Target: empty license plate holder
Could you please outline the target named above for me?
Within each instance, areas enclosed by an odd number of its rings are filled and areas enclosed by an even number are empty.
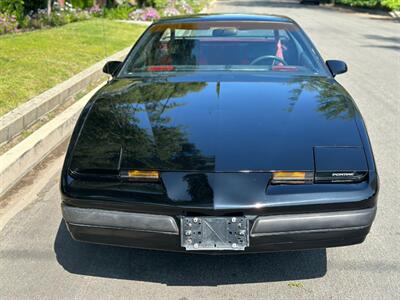
[[[181,217],[181,246],[188,250],[233,250],[237,251],[244,250],[249,244],[249,220],[245,217],[200,217]]]

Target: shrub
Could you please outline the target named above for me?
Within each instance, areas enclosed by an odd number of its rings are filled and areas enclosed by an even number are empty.
[[[162,9],[167,7],[171,7],[170,2],[171,4],[171,0],[154,0],[153,3],[154,7],[158,9]]]
[[[351,6],[355,7],[376,8],[382,7],[391,10],[396,10],[400,9],[400,0],[336,0],[336,3],[340,3]]]
[[[103,15],[103,10],[101,9],[99,5],[95,5],[91,7],[88,11],[89,14],[96,17],[99,17]]]
[[[0,3],[0,12],[8,15],[9,16],[14,16],[16,17],[18,21],[23,19],[24,17],[24,0],[1,0]]]
[[[391,10],[400,10],[400,0],[382,0],[381,3],[383,6],[389,8]]]
[[[192,5],[194,4],[198,5],[199,8],[202,7],[202,2],[204,5],[204,3],[208,1],[209,0],[186,0],[188,1],[182,0],[170,0],[166,1],[166,7],[162,9],[162,15],[165,16],[174,16],[178,15],[183,14],[187,15],[192,14],[196,11],[195,10]]]
[[[126,5],[122,5],[115,8],[105,9],[104,10],[104,16],[109,19],[129,19],[129,15],[134,9],[133,7]]]
[[[15,17],[0,13],[0,34],[15,32],[17,31],[18,23]]]
[[[151,7],[146,7],[148,8],[141,9],[137,9],[131,13],[129,14],[129,18],[134,20],[143,21],[152,21],[157,20],[161,17],[160,16],[157,10]]]
[[[375,7],[379,4],[379,0],[336,0],[336,3],[340,3],[345,4],[350,6],[359,7],[366,7],[371,8]]]
[[[168,17],[180,15],[180,14],[179,10],[174,7],[169,7],[165,8],[162,12],[162,15]]]
[[[65,9],[61,10],[53,10],[49,17],[46,9],[40,9],[33,13],[29,14],[26,18],[24,22],[24,26],[22,27],[29,28],[40,29],[45,27],[54,26],[61,26],[69,23],[86,20],[90,18],[90,14],[86,11],[77,10],[66,7]]]
[[[70,3],[71,3],[73,7],[82,9],[89,8],[94,4],[93,0],[71,0]]]
[[[193,14],[194,12],[194,11],[190,4],[187,4],[189,3],[183,0],[179,1],[178,0],[177,5],[179,10],[182,11],[183,14]]]

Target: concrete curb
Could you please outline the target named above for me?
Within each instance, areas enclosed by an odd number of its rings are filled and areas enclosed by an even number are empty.
[[[63,112],[47,123],[14,147],[5,153],[0,158],[0,196],[3,196],[6,192],[9,189],[28,172],[40,162],[53,150],[61,143],[70,136],[82,109],[88,101],[103,84],[101,84]]]
[[[116,22],[132,24],[147,26],[149,26],[154,23],[151,21],[144,21],[128,20],[116,20]]]
[[[399,20],[400,20],[400,11],[392,11],[389,13],[394,19]]]
[[[98,80],[103,76],[102,69],[106,62],[112,60],[122,60],[127,54],[131,47],[129,47],[95,64],[67,80],[59,84],[18,107],[0,118],[0,145],[5,142],[6,142],[37,121],[43,116],[65,102],[68,98],[86,87],[91,83]]]

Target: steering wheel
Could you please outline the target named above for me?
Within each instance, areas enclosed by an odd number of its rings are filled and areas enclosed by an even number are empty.
[[[251,65],[255,65],[259,63],[260,61],[267,60],[272,60],[272,64],[270,65],[275,65],[274,62],[277,61],[283,64],[283,65],[287,65],[287,62],[283,59],[277,56],[273,55],[264,55],[266,56],[261,56],[253,60],[250,64]]]

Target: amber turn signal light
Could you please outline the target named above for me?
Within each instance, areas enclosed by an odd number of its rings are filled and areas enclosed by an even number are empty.
[[[129,171],[121,172],[121,177],[124,178],[135,181],[142,181],[146,182],[149,181],[151,182],[158,181],[160,177],[160,175],[159,171],[154,171],[136,170],[127,170]]]
[[[275,171],[277,172],[273,172],[271,184],[299,184],[312,183],[313,181],[313,172],[293,171],[295,172],[283,171]]]

